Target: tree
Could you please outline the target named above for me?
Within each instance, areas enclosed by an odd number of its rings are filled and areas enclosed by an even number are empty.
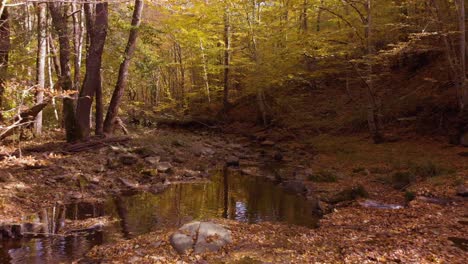
[[[11,44],[10,43],[10,25],[8,9],[4,5],[4,1],[2,1],[0,21],[0,110],[2,109],[3,105],[5,86],[8,64],[9,53]],[[0,113],[0,122],[2,117]]]
[[[96,135],[102,135],[102,85],[101,78],[102,56],[107,35],[108,21],[108,3],[96,3],[95,8],[94,17],[89,17],[93,15],[86,11],[87,21],[87,31],[89,36],[90,42],[87,53],[85,78],[80,93],[77,105],[76,114],[77,126],[79,130],[79,139],[87,139],[90,135],[91,124],[90,117],[93,99],[96,94],[99,98],[96,103]],[[89,9],[89,4],[85,4]]]
[[[38,41],[37,57],[36,74],[37,82],[36,103],[39,104],[43,103],[44,95],[45,83],[45,79],[46,75],[45,73],[47,50],[47,5],[44,3],[39,3],[37,6],[37,13],[38,17],[37,21]],[[42,131],[42,111],[36,116],[35,123],[35,135],[41,135]]]
[[[74,88],[72,79],[70,63],[71,52],[70,43],[70,36],[67,23],[68,17],[68,5],[63,3],[55,2],[49,2],[48,5],[50,14],[52,18],[54,28],[57,33],[59,42],[59,47],[60,75],[59,84],[62,89],[67,92],[73,92]],[[63,100],[63,115],[66,133],[66,138],[68,142],[73,141],[78,138],[76,126],[75,113],[75,107],[74,98],[70,96],[66,96]]]
[[[144,2],[143,0],[135,0],[135,5],[131,24],[131,28],[127,45],[125,50],[124,57],[119,69],[118,79],[113,93],[106,117],[104,123],[103,131],[107,134],[111,134],[113,130],[114,123],[118,115],[118,111],[121,103],[124,92],[127,86],[129,68],[131,59],[135,51],[138,34],[143,10]]]

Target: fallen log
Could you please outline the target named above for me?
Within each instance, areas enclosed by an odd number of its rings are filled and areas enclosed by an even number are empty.
[[[14,120],[13,124],[9,125],[10,126],[2,127],[0,125],[0,140],[2,140],[12,135],[13,135],[14,132],[16,128],[28,125],[32,123],[36,117],[49,103],[47,100],[46,102],[35,105],[29,109],[23,110],[12,120]]]
[[[97,139],[93,139],[89,141],[70,144],[64,148],[64,152],[75,153],[94,149],[99,149],[111,145],[109,144],[123,143],[131,140],[131,138],[127,136],[123,136],[121,137],[101,138]]]

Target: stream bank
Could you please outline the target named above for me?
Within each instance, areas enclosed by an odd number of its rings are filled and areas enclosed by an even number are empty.
[[[256,261],[289,262],[293,263],[334,262],[354,263],[391,261],[428,263],[440,261],[458,263],[467,257],[462,243],[466,232],[466,199],[456,195],[458,186],[466,179],[466,164],[459,154],[464,149],[448,148],[441,144],[393,143],[377,147],[365,143],[366,139],[355,137],[338,138],[336,143],[327,143],[327,138],[290,140],[266,134],[253,136],[220,135],[206,131],[192,132],[159,129],[147,131],[145,135],[123,144],[72,154],[61,152],[62,144],[43,144],[39,146],[25,146],[22,159],[10,157],[2,161],[6,174],[1,193],[3,198],[2,215],[4,222],[19,222],[42,207],[81,202],[104,202],[109,195],[145,191],[157,194],[177,182],[204,182],[213,172],[226,165],[235,172],[251,178],[264,177],[272,184],[290,192],[299,193],[315,203],[325,215],[318,230],[278,223],[265,223],[249,224],[216,218],[210,220],[227,226],[232,230],[234,243],[219,260],[228,261],[240,261],[248,256]],[[167,243],[168,236],[177,226],[167,226],[140,236],[118,239],[112,243],[94,248],[88,257],[94,261],[117,261],[143,263],[174,262],[183,258],[188,263],[205,259],[210,263],[219,259],[212,256],[177,256]],[[384,155],[384,151],[401,159],[415,160],[428,153],[456,169],[454,173],[435,176],[424,180],[419,178],[400,188],[392,181],[396,173],[404,169],[402,165],[397,166]],[[414,194],[413,199],[408,199],[408,194]],[[94,223],[83,223],[85,228]],[[253,194],[261,189],[254,187]]]

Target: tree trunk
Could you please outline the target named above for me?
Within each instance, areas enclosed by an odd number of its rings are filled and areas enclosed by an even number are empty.
[[[59,84],[64,91],[74,91],[73,83],[71,75],[70,58],[71,53],[70,42],[70,36],[67,23],[67,4],[63,4],[56,2],[50,2],[48,5],[54,27],[59,37],[60,63],[60,68],[61,74]],[[64,122],[66,133],[66,138],[68,142],[76,140],[77,136],[76,131],[76,124],[74,110],[74,97],[68,97],[63,99],[63,110]]]
[[[230,28],[231,30],[230,22],[230,18],[229,9],[226,5],[224,16],[224,42],[225,46],[224,53],[224,86],[223,95],[224,93],[223,102],[224,108],[226,111],[229,106],[229,83],[230,51]]]
[[[319,32],[320,32],[321,28],[321,21],[322,13],[322,9],[324,2],[324,0],[320,0],[320,4],[317,12],[317,20],[316,31]]]
[[[211,102],[210,94],[210,90],[209,83],[207,65],[207,61],[203,45],[201,38],[199,40],[201,53],[202,57],[203,65],[203,78],[205,86],[205,90],[207,97],[208,102]]]
[[[78,101],[76,112],[76,115],[79,132],[79,138],[84,139],[88,138],[90,134],[91,124],[90,117],[92,104],[94,95],[99,93],[101,96],[101,74],[102,56],[107,35],[108,21],[108,3],[96,3],[95,11],[94,28],[87,28],[90,40],[90,44],[86,62],[86,72],[85,77]],[[96,130],[97,134],[102,134],[100,122],[96,118]],[[99,96],[99,100],[103,97]]]
[[[47,49],[47,13],[46,9],[47,7],[45,3],[38,3],[37,7],[38,9],[38,41],[37,62],[37,66],[36,73],[37,81],[36,104],[40,104],[43,103],[44,96],[45,82],[45,72]],[[34,128],[36,135],[41,135],[42,131],[42,111],[36,116]]]
[[[4,6],[4,2],[2,2],[2,6],[3,10],[0,19],[0,110],[2,109],[3,105],[5,86],[8,64],[9,52],[11,44],[10,41],[10,26],[8,9]],[[3,119],[0,113],[0,121]]]
[[[373,70],[373,64],[371,56],[374,54],[374,49],[372,41],[372,0],[367,0],[366,7],[367,15],[367,19],[366,32],[365,32],[367,43],[368,61],[369,73],[368,71],[367,94],[367,101],[368,99],[367,108],[367,116],[369,129],[374,142],[377,144],[382,142],[383,138],[380,131],[380,126],[378,118],[377,105],[373,89],[373,76],[372,78]]]
[[[74,61],[74,87],[80,87],[82,57],[83,37],[82,39],[83,33],[82,16],[81,14],[83,10],[80,4],[75,3],[71,3],[72,11],[73,17],[72,15],[73,25],[73,32],[74,54],[75,52]]]
[[[136,42],[137,40],[139,27],[141,23],[141,18],[144,4],[144,0],[135,0],[135,5],[134,10],[129,37],[124,56],[124,59],[120,66],[118,78],[116,86],[113,93],[107,114],[104,123],[104,132],[108,134],[112,133],[113,125],[118,114],[118,112],[124,93],[128,80],[128,73],[131,59],[133,55],[136,48]]]
[[[459,4],[458,6],[459,12],[459,24],[460,38],[459,42],[460,56],[460,74],[461,96],[461,111],[463,111],[468,103],[468,88],[466,84],[466,29],[465,22],[466,18],[465,13],[465,0],[458,0]]]

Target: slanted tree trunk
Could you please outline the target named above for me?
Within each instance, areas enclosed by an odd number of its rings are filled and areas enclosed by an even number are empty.
[[[37,84],[36,101],[37,105],[43,103],[44,95],[45,83],[45,79],[46,75],[45,72],[47,49],[47,14],[46,9],[47,7],[45,3],[38,3],[37,5],[38,21],[37,25],[38,29],[38,44],[36,72]],[[35,119],[34,130],[36,135],[41,135],[42,131],[42,111],[38,113]]]
[[[108,134],[112,133],[113,125],[118,114],[118,111],[127,85],[128,79],[128,73],[131,59],[133,55],[136,48],[136,43],[143,10],[144,2],[143,0],[135,0],[135,4],[134,11],[131,24],[131,28],[128,41],[124,55],[124,59],[120,66],[118,78],[116,86],[113,93],[107,114],[104,123],[104,133]]]
[[[224,45],[225,43],[224,54],[224,86],[223,95],[224,93],[223,102],[223,106],[226,111],[229,106],[229,84],[230,50],[230,45],[231,47],[230,38],[230,29],[231,31],[230,19],[229,8],[226,3],[224,18]]]
[[[10,25],[8,9],[4,5],[6,1],[2,1],[0,21],[0,110],[3,106],[5,86],[8,64],[9,52],[11,44],[10,43]],[[2,118],[0,114],[0,122]]]
[[[88,53],[86,63],[86,72],[83,84],[79,97],[76,111],[76,115],[80,139],[85,139],[89,137],[91,128],[90,114],[94,96],[97,93],[101,94],[101,75],[102,57],[105,41],[107,36],[108,20],[108,3],[97,3],[95,7],[95,17],[93,25],[93,28],[87,28],[90,40],[90,45],[88,49]],[[96,134],[101,134],[102,122],[96,121]],[[87,20],[91,20],[91,18],[87,18]]]
[[[59,41],[60,59],[60,71],[61,73],[59,81],[60,87],[65,91],[74,91],[70,63],[71,50],[70,43],[70,36],[67,21],[68,16],[67,9],[67,4],[56,2],[49,2],[48,5],[51,17],[52,17],[53,25],[58,35]],[[63,98],[63,115],[66,134],[66,138],[68,142],[73,141],[77,139],[74,105],[74,98],[70,97]]]

